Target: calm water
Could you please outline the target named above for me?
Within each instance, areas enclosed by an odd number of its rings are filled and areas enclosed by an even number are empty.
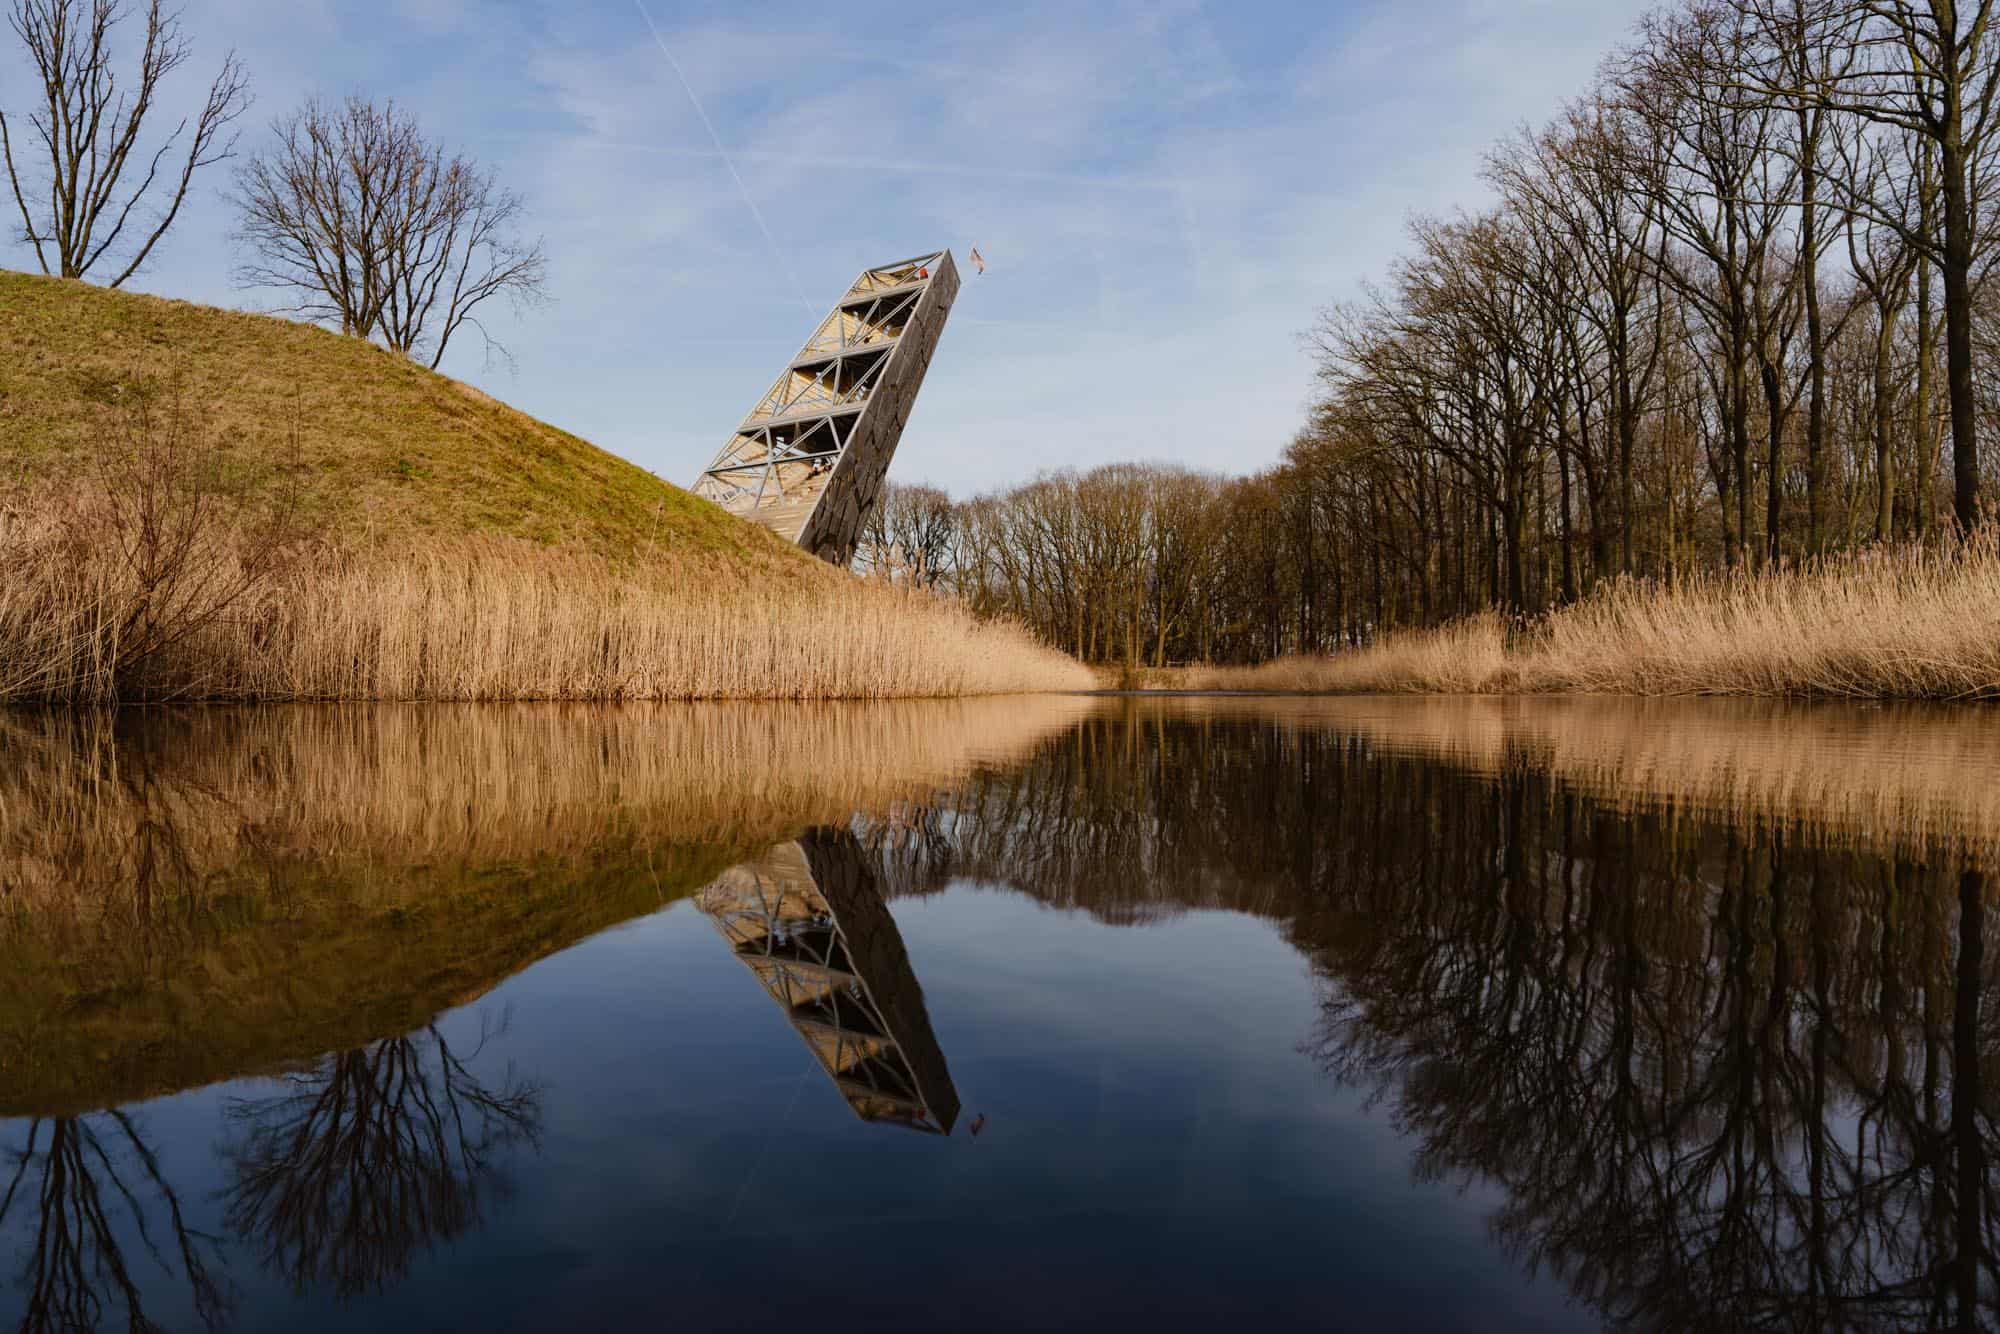
[[[1052,1327],[1452,1329],[1990,1328],[2000,1316],[2000,982],[1990,865],[2000,847],[2000,714],[1538,701],[1057,700],[818,708],[194,710],[88,720],[0,717],[0,1326],[273,1329]]]

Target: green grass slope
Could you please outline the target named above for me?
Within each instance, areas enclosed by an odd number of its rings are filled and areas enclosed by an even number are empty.
[[[361,339],[294,322],[0,269],[0,486],[83,480],[99,469],[138,398],[163,406],[175,400],[198,437],[213,448],[219,475],[249,489],[285,470],[298,472],[309,512],[346,541],[360,542],[487,533],[585,547],[610,555],[683,554],[818,566],[794,548],[614,455]]]

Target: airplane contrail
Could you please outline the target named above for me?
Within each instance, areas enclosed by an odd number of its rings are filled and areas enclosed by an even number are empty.
[[[709,136],[717,154],[722,159],[774,257],[810,318],[817,312],[805,295],[796,274],[780,249],[759,208],[740,175],[733,160],[723,145],[713,124],[677,61],[672,54],[643,0],[633,0],[659,49],[681,84]]]

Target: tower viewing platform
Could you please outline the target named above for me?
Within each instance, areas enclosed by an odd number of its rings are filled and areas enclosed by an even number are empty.
[[[770,388],[745,417],[691,489],[698,494],[839,566],[852,560],[863,527],[880,499],[883,481],[960,285],[950,251],[939,251],[862,271]]]

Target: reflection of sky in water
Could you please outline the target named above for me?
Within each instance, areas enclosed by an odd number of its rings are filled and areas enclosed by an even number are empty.
[[[618,928],[536,965],[438,1024],[446,1039],[470,1052],[499,1015],[505,1019],[472,1066],[497,1083],[509,1067],[545,1085],[542,1147],[499,1155],[512,1192],[488,1197],[487,1226],[413,1267],[389,1292],[338,1305],[321,1293],[296,1301],[234,1241],[224,1248],[241,1326],[305,1330],[365,1324],[497,1328],[661,1317],[699,1328],[750,1318],[920,1316],[948,1295],[965,1327],[1017,1327],[1146,1309],[1170,1326],[1240,1313],[1432,1319],[1440,1329],[1513,1315],[1542,1326],[1563,1310],[1560,1293],[1532,1285],[1484,1242],[1483,1193],[1411,1187],[1408,1148],[1298,1051],[1316,1012],[1307,968],[1269,923],[1203,912],[1141,929],[1113,927],[987,888],[959,885],[942,895],[898,902],[894,909],[966,1110],[949,1140],[861,1122],[851,1113],[774,1007],[688,904]],[[137,1117],[196,1230],[222,1234],[224,1102],[279,1093],[278,1081],[251,1080],[147,1103]],[[150,1262],[132,1266],[149,1292],[148,1315],[173,1328],[187,1313],[186,1295]]]
[[[1298,958],[1265,923],[1207,913],[1141,931],[1110,927],[1009,896],[963,888],[896,911],[966,1110],[959,1133],[944,1142],[856,1121],[773,1008],[689,909],[677,908],[547,961],[492,996],[513,1009],[511,1043],[550,1085],[547,1150],[510,1212],[478,1245],[509,1258],[505,1273],[486,1277],[497,1310],[535,1319],[618,1315],[655,1300],[696,1326],[744,1315],[925,1313],[947,1287],[973,1322],[1013,1327],[1139,1308],[1179,1317],[1252,1310],[1316,1318],[1332,1300],[1357,1313],[1421,1304],[1447,1326],[1523,1307],[1543,1319],[1561,1301],[1535,1302],[1512,1267],[1484,1247],[1477,1200],[1410,1188],[1407,1153],[1295,1050],[1313,1017],[1313,989]],[[977,1139],[963,1128],[978,1113],[988,1118]]]

